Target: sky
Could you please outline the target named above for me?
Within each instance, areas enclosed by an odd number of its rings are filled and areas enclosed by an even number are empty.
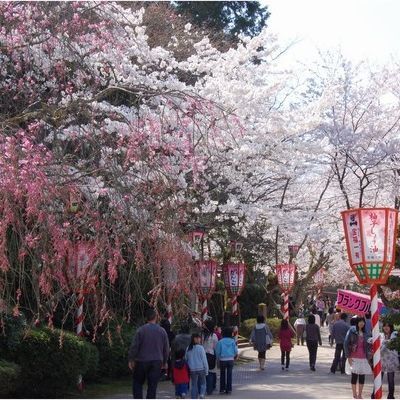
[[[281,43],[288,43],[295,39],[298,43],[285,55],[288,61],[300,60],[304,62],[317,58],[317,50],[340,49],[347,58],[355,62],[366,59],[373,63],[379,63],[390,62],[391,57],[400,58],[400,0],[260,0],[261,5],[267,5],[271,15],[267,21],[270,32],[277,35]]]

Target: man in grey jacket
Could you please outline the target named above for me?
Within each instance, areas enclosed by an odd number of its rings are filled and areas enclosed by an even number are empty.
[[[146,398],[156,398],[156,392],[161,373],[163,367],[167,368],[167,362],[169,354],[169,346],[167,332],[156,323],[157,314],[152,308],[146,312],[146,317],[147,323],[138,329],[134,337],[129,350],[129,367],[133,372],[133,398],[143,398],[143,385],[146,379],[148,385]]]
[[[342,374],[346,373],[345,372],[345,365],[346,359],[344,351],[344,341],[347,333],[350,327],[350,325],[346,322],[347,318],[347,313],[342,313],[339,320],[334,323],[332,329],[332,337],[335,341],[336,344],[334,360],[333,360],[330,371],[334,374],[336,371],[338,365],[340,362],[340,369]]]

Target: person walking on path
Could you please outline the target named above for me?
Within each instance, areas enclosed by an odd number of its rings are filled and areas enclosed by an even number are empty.
[[[257,317],[257,324],[253,329],[250,338],[250,342],[254,345],[254,349],[258,352],[258,357],[260,370],[265,370],[266,355],[266,351],[271,347],[273,340],[273,336],[268,326],[265,322],[265,318],[262,314]]]
[[[345,370],[347,375],[351,375],[351,381],[353,398],[358,399],[362,399],[362,393],[365,380],[365,375],[372,373],[371,367],[367,360],[368,350],[367,336],[365,332],[365,319],[361,317],[357,317],[355,321],[355,325],[350,328],[347,333],[345,338],[344,345],[345,354],[347,358]]]
[[[382,374],[382,381],[384,373],[387,373],[388,387],[388,399],[394,399],[395,381],[394,382],[395,373],[398,369],[399,366],[398,351],[389,349],[388,346],[393,339],[397,337],[397,333],[394,329],[393,324],[387,322],[382,325],[383,332],[381,334],[381,352]],[[374,398],[374,394],[373,392],[371,398]]]
[[[165,329],[166,333],[167,333],[169,346],[170,354],[167,365],[169,365],[168,366],[167,370],[163,370],[162,373],[161,380],[170,380],[171,378],[172,371],[171,360],[171,345],[175,337],[175,333],[171,330],[171,326],[166,314],[165,318],[160,321],[160,326]]]
[[[288,321],[284,318],[281,322],[281,324],[278,336],[280,341],[281,357],[281,367],[283,371],[285,366],[288,371],[290,362],[290,353],[293,347],[292,343],[292,339],[294,335],[293,331],[289,327]],[[286,365],[285,362],[285,357],[286,359]]]
[[[237,357],[238,353],[238,349],[236,344],[232,336],[232,328],[224,328],[223,333],[223,337],[218,343],[216,347],[216,352],[217,362],[219,363],[220,371],[220,393],[231,394],[232,390],[232,373],[234,361]]]
[[[328,327],[329,335],[328,340],[331,347],[333,347],[334,339],[332,335],[332,330],[334,322],[335,322],[334,317],[334,311],[333,307],[331,307],[328,309],[328,313],[326,317],[326,322]]]
[[[146,317],[147,323],[138,329],[132,341],[129,351],[128,357],[129,361],[128,366],[133,372],[133,398],[143,398],[143,385],[147,378],[147,394],[146,398],[156,398],[156,392],[161,373],[163,367],[167,368],[167,362],[169,354],[169,346],[167,332],[156,323],[157,315],[155,310],[151,309],[146,312]]]
[[[201,344],[201,335],[198,333],[193,333],[191,337],[191,342],[186,352],[186,359],[189,367],[191,380],[191,398],[194,399],[200,398],[201,399],[205,398],[206,388],[206,377],[208,374],[208,364],[204,348]]]
[[[314,305],[311,310],[312,316],[313,314],[315,319],[315,323],[320,329],[321,325],[321,318],[319,314],[317,313],[317,309]]]
[[[214,324],[213,320],[206,320],[204,324],[205,326],[202,334],[203,346],[205,350],[209,368],[209,372],[206,378],[206,391],[207,395],[211,395],[216,387],[216,374],[215,370],[216,364],[216,359],[215,350],[218,342],[218,338],[214,331]]]
[[[172,380],[174,384],[175,388],[175,398],[186,398],[189,391],[190,373],[188,365],[185,359],[185,350],[178,350],[175,356],[175,361],[173,365],[172,372]]]
[[[174,364],[175,360],[175,354],[179,351],[183,350],[185,352],[191,342],[191,338],[189,325],[185,322],[181,327],[181,328],[178,334],[176,335],[171,344],[171,361],[172,365]]]
[[[347,333],[351,326],[346,322],[348,317],[346,313],[341,313],[340,319],[333,324],[332,331],[332,340],[334,340],[336,344],[335,349],[335,353],[333,361],[330,370],[334,375],[337,369],[338,365],[340,365],[340,370],[343,375],[345,372],[345,368],[346,358],[344,350],[344,341]]]
[[[295,319],[294,327],[296,331],[297,343],[297,345],[299,345],[301,340],[301,345],[304,345],[304,338],[306,322],[302,313],[301,312],[296,320]]]
[[[309,363],[311,371],[316,371],[315,367],[316,363],[318,344],[322,346],[322,343],[319,326],[315,322],[315,315],[311,314],[308,318],[308,322],[306,326],[306,340],[307,346],[309,353]]]

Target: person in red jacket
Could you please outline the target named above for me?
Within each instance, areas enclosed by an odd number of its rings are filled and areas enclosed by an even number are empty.
[[[292,339],[294,336],[294,332],[290,328],[287,320],[283,319],[281,322],[281,325],[278,336],[280,341],[281,357],[281,365],[283,371],[286,357],[286,370],[290,369],[289,368],[290,360],[290,353],[292,349]]]
[[[189,387],[190,377],[189,369],[186,361],[185,360],[185,350],[178,350],[175,354],[175,360],[172,373],[172,379],[175,386],[175,394],[176,398],[186,398],[189,391]]]

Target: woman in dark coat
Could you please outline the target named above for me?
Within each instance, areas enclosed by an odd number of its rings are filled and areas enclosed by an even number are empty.
[[[309,361],[311,371],[316,371],[315,367],[317,355],[318,344],[322,347],[322,343],[319,326],[315,322],[315,316],[311,313],[308,318],[308,322],[305,329],[306,333],[306,340],[307,346],[309,353]]]

